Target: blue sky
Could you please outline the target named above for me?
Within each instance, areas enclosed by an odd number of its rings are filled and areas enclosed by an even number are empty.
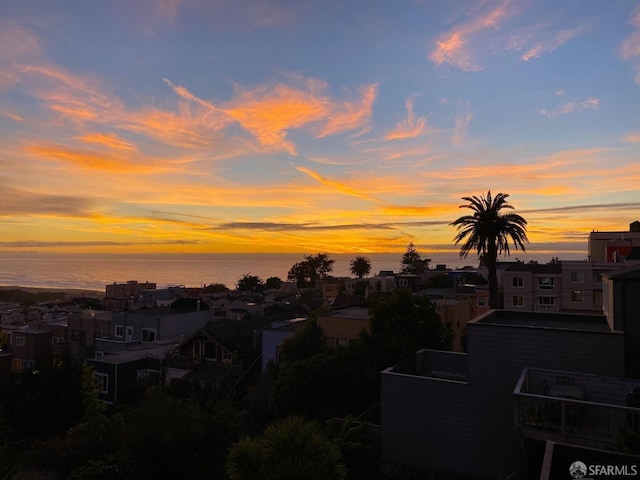
[[[586,251],[586,237],[591,230],[621,230],[638,217],[640,168],[640,3],[627,1],[329,1],[317,2],[190,0],[8,2],[0,19],[0,183],[7,199],[0,206],[4,234],[0,250],[135,252],[364,252],[403,251],[411,241],[426,253],[455,250],[451,222],[461,214],[461,197],[506,191],[517,212],[528,218],[531,249],[554,253]]]

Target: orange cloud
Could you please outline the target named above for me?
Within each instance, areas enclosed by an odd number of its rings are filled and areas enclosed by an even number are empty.
[[[301,166],[297,166],[295,169],[307,175],[323,185],[328,186],[342,193],[362,199],[379,203],[381,201],[340,182],[322,177],[319,173]]]
[[[85,142],[105,146],[112,149],[132,151],[137,150],[137,146],[120,138],[117,134],[113,133],[106,134],[96,133],[88,134],[76,138]]]
[[[410,97],[406,102],[407,115],[407,119],[397,123],[395,128],[388,133],[385,137],[388,140],[405,139],[417,137],[428,133],[427,124],[427,117],[415,117],[413,110],[413,101]]]
[[[635,132],[627,134],[624,138],[624,140],[631,143],[640,143],[640,132]]]
[[[318,135],[319,138],[367,126],[371,120],[372,112],[372,107],[377,95],[377,84],[373,84],[360,87],[361,99],[355,102],[345,101],[334,105],[328,120]]]
[[[299,128],[325,118],[330,108],[328,99],[323,96],[316,96],[313,91],[304,91],[280,84],[271,89],[263,87],[252,90],[240,91],[236,98],[224,109],[225,113],[235,120],[245,129],[254,135],[263,146],[275,150],[285,151],[293,155],[298,155],[292,142],[286,138],[287,130],[293,128]]]
[[[508,17],[511,13],[509,9],[510,4],[510,0],[503,0],[500,5],[487,12],[482,15],[477,16],[455,27],[448,32],[443,34],[435,41],[435,45],[429,55],[429,59],[438,65],[447,64],[454,66],[463,70],[472,72],[482,70],[482,66],[478,64],[469,50],[468,45],[474,41],[476,36],[491,28],[496,28],[502,20]]]

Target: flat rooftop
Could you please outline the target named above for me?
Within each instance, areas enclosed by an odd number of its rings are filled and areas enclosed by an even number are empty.
[[[471,321],[468,325],[486,325],[516,327],[527,328],[538,328],[564,330],[584,331],[606,333],[606,332],[613,333],[607,322],[606,317],[598,315],[588,315],[557,313],[525,312],[518,312],[502,310],[492,310],[482,315]]]
[[[350,307],[341,308],[330,311],[329,313],[321,316],[322,317],[340,318],[351,319],[357,319],[366,320],[370,319],[369,307],[365,306],[348,306]]]

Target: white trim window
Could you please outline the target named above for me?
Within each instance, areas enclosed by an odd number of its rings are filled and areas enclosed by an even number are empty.
[[[538,304],[537,306],[539,310],[555,310],[555,297],[547,296],[542,296],[538,297]]]
[[[512,306],[515,307],[523,307],[524,305],[524,296],[520,295],[514,295],[512,298]]]
[[[96,391],[101,394],[108,394],[108,383],[109,375],[101,373],[94,373],[94,383]]]
[[[516,276],[512,277],[512,286],[515,288],[523,288],[524,286],[524,277],[520,276]]]
[[[18,346],[25,346],[26,340],[24,336],[16,336],[15,339],[15,345]]]
[[[539,289],[547,290],[551,290],[554,289],[554,278],[552,277],[539,277],[538,281]]]
[[[116,325],[115,328],[115,337],[118,338],[123,338],[124,336],[124,326],[122,325]]]

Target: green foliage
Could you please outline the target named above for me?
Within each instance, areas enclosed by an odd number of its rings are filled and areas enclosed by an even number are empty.
[[[441,320],[434,306],[426,297],[418,296],[407,290],[401,290],[389,295],[380,295],[373,298],[371,305],[371,331],[362,335],[363,341],[373,349],[374,357],[379,360],[378,367],[383,368],[392,365],[412,355],[420,348],[449,349],[452,338],[451,330]]]
[[[50,292],[46,291],[38,292],[31,292],[20,289],[0,289],[0,302],[11,302],[26,305],[32,305],[37,303],[61,301],[66,299],[66,292]]]
[[[219,283],[215,283],[208,285],[203,289],[203,293],[207,294],[210,293],[221,293],[228,292],[229,290],[226,286],[225,284]]]
[[[345,478],[346,470],[338,447],[324,436],[319,425],[298,416],[292,416],[274,423],[265,430],[262,436],[254,439],[244,438],[232,446],[227,459],[226,470],[231,480],[336,480]]]
[[[237,285],[238,290],[245,291],[260,292],[264,291],[265,287],[263,280],[257,276],[251,275],[247,273],[240,278]]]
[[[352,260],[350,264],[351,270],[350,268],[351,273],[361,279],[362,278],[370,273],[371,269],[371,264],[370,260],[366,257],[362,256],[358,256],[353,260]]]
[[[278,277],[268,277],[265,283],[265,288],[268,289],[280,289],[281,286],[283,282],[283,280]]]
[[[280,349],[280,362],[305,359],[317,353],[319,353],[323,346],[323,338],[322,331],[318,325],[316,316],[311,316],[297,332],[294,336],[286,339]]]
[[[401,272],[411,274],[421,274],[427,270],[432,259],[423,259],[412,242],[408,246],[406,251],[403,255],[401,263]]]
[[[297,263],[292,266],[288,273],[288,280],[297,282],[298,288],[302,288],[315,287],[316,280],[324,278],[329,273],[333,270],[333,265],[335,260],[329,258],[328,254],[324,253],[320,253],[314,256],[310,255],[305,255],[305,260]]]
[[[18,431],[42,438],[63,432],[80,421],[84,415],[82,389],[82,369],[73,365],[69,359],[60,359],[56,363],[37,370],[26,370],[22,372],[20,385],[9,392],[5,405],[6,420],[8,425]]]

